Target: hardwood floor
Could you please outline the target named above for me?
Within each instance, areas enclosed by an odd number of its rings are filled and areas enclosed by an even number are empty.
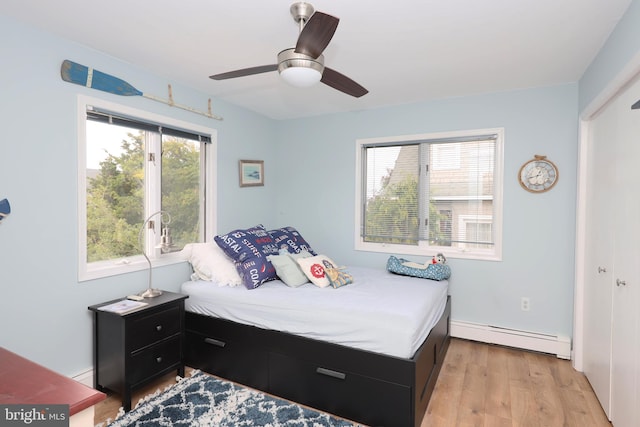
[[[572,368],[570,361],[558,359],[554,356],[462,340],[453,338],[429,406],[421,427],[460,427],[473,426],[496,427],[602,427],[611,427],[585,376]],[[118,395],[111,395],[96,406],[95,419],[96,424],[115,418],[121,403]],[[175,383],[175,372],[134,393],[133,408],[141,397]],[[191,370],[187,367],[187,376]]]
[[[611,427],[586,377],[573,369],[570,361],[559,359],[554,356],[456,339],[452,339],[429,406],[421,427],[434,426],[442,427],[453,426],[519,427],[554,426],[571,427]]]
[[[110,419],[112,421],[115,419],[122,404],[120,395],[108,391],[107,398],[95,406],[94,421],[94,425],[105,423]],[[158,390],[162,390],[176,383],[177,372],[175,371],[140,389],[134,392],[130,407],[134,408],[140,399],[153,393]],[[185,367],[185,378],[191,374],[192,368]]]

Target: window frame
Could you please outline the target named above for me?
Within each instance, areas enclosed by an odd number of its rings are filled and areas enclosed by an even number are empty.
[[[204,153],[201,157],[201,168],[204,167],[204,177],[201,173],[201,184],[203,188],[200,205],[204,226],[200,228],[200,241],[206,241],[206,236],[216,235],[217,181],[217,130],[212,128],[111,102],[83,95],[77,95],[77,174],[78,196],[77,203],[78,225],[78,281],[81,282],[149,269],[149,264],[142,254],[134,256],[105,261],[87,263],[87,210],[86,206],[87,178],[86,174],[87,134],[86,130],[87,108],[91,106],[144,121],[191,131],[211,137],[211,142],[203,144]],[[144,237],[145,247],[152,247],[147,253],[153,267],[170,265],[186,262],[179,252],[162,254],[159,249],[152,248],[159,240],[159,232],[153,233],[148,229]],[[160,186],[160,173],[147,174],[148,162],[144,162],[145,174],[151,178],[145,181],[145,218],[154,213],[153,206],[159,205],[160,191],[149,191]],[[160,224],[160,215],[155,215],[156,224]]]
[[[354,250],[360,251],[431,257],[440,251],[450,258],[471,259],[493,261],[502,261],[503,202],[504,168],[504,128],[489,128],[483,129],[417,134],[357,139],[355,143],[355,198],[356,202],[354,236]],[[364,212],[363,196],[365,179],[363,175],[365,168],[363,150],[365,146],[378,145],[396,145],[425,143],[458,138],[467,138],[496,134],[494,158],[494,172],[493,217],[492,224],[495,239],[493,251],[450,247],[446,246],[429,246],[427,242],[421,241],[417,246],[400,244],[365,242],[361,234],[363,228]]]

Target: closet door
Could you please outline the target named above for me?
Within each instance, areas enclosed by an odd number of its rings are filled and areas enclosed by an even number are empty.
[[[640,425],[638,378],[640,373],[639,313],[640,309],[640,110],[631,110],[631,105],[640,98],[640,80],[623,93],[616,102],[617,131],[616,144],[617,148],[615,170],[616,171],[614,212],[615,258],[612,321],[611,420],[615,427],[635,427]]]
[[[586,231],[584,305],[584,371],[609,419],[611,415],[611,347],[612,291],[614,280],[614,235],[612,231],[613,191],[615,180],[615,156],[614,143],[616,139],[617,120],[614,109],[610,106],[589,124],[588,134],[589,138],[587,155],[588,161]]]

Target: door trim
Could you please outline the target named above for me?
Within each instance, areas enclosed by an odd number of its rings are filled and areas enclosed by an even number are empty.
[[[584,373],[584,285],[586,264],[585,259],[586,254],[584,246],[586,235],[586,209],[587,195],[586,182],[589,160],[587,155],[590,121],[596,118],[601,111],[633,82],[640,72],[640,51],[629,62],[581,112],[579,118],[579,139],[577,181],[575,258],[574,310],[572,358],[573,368]]]

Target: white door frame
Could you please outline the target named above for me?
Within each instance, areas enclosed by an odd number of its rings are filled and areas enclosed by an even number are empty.
[[[588,151],[588,141],[589,121],[593,120],[618,94],[624,91],[640,72],[640,53],[638,53],[629,62],[607,85],[580,114],[579,129],[579,146],[577,180],[575,260],[574,315],[572,361],[574,368],[580,372],[584,372],[584,295],[585,261],[586,205],[587,192],[586,181],[589,166]]]

